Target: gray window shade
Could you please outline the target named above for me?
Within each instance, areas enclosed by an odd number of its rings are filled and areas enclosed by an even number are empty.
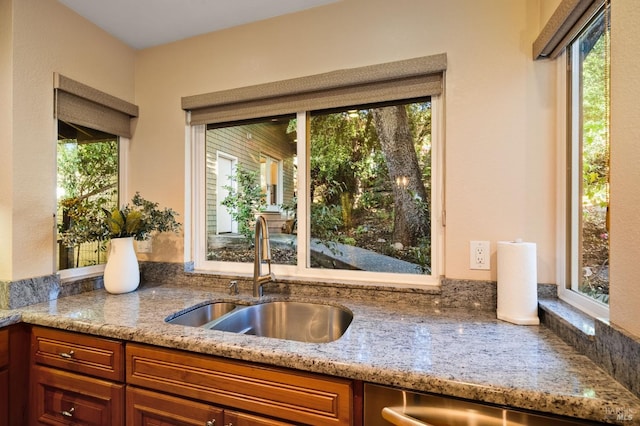
[[[55,115],[57,119],[125,137],[131,137],[130,118],[138,116],[138,107],[135,105],[73,80],[55,72],[54,79],[55,109]]]
[[[358,68],[341,70],[310,76],[264,84],[192,96],[182,97],[182,108],[191,112],[191,124],[211,124],[279,115],[301,111],[307,111],[370,103],[437,95],[443,91],[443,76],[447,63],[446,53],[430,56]]]
[[[560,54],[577,35],[605,3],[605,0],[562,0],[557,8],[533,44],[533,59],[555,58]]]

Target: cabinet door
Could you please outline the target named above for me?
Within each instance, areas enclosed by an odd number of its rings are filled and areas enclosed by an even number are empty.
[[[0,425],[7,425],[8,423],[9,404],[8,397],[8,370],[4,370],[0,369]]]
[[[100,379],[90,378],[59,370],[40,366],[34,366],[32,382],[32,408],[34,412],[33,419],[36,424],[61,425],[112,426],[124,426],[124,385],[114,383]]]
[[[223,426],[223,410],[206,404],[133,387],[128,385],[126,393],[127,426]]]
[[[293,423],[285,423],[283,422],[245,413],[242,413],[233,411],[225,410],[224,417],[224,426],[293,426]]]

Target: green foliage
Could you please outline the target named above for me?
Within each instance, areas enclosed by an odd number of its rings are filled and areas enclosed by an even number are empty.
[[[311,235],[323,241],[339,241],[339,229],[343,226],[341,206],[335,205],[328,205],[317,203],[313,203],[311,206]]]
[[[237,191],[232,184],[224,187],[230,193],[221,203],[226,207],[232,217],[238,224],[238,230],[240,234],[247,238],[248,242],[253,242],[254,235],[253,224],[255,221],[255,215],[266,208],[266,203],[260,185],[260,176],[259,171],[253,171],[245,170],[241,165],[237,165],[235,174],[230,178],[237,183]]]
[[[120,209],[115,209],[111,211],[104,209],[105,217],[105,223],[108,231],[107,236],[111,238],[133,237],[136,240],[145,240],[149,238],[153,232],[178,232],[182,225],[176,221],[177,212],[169,208],[159,209],[158,203],[145,200],[137,191],[132,199],[132,203],[124,206]]]
[[[599,39],[585,57],[583,64],[583,103],[582,107],[583,121],[583,194],[586,205],[605,207],[608,203],[609,161],[609,149],[608,84],[606,76],[608,67],[605,49],[605,35],[601,35]]]
[[[68,247],[83,243],[94,241],[100,241],[112,238],[132,237],[136,240],[147,240],[153,232],[178,232],[182,225],[176,221],[177,213],[169,208],[159,209],[158,204],[144,199],[137,191],[132,200],[132,204],[128,204],[118,209],[109,210],[104,208],[83,211],[83,219],[61,234],[63,242]],[[83,227],[85,223],[91,224],[88,228]]]
[[[57,155],[57,184],[64,194],[58,205],[58,213],[60,220],[58,227],[59,236],[66,247],[72,247],[84,243],[105,239],[105,231],[102,225],[102,221],[95,219],[102,216],[102,207],[112,208],[117,205],[118,163],[118,145],[116,140],[104,141],[80,144],[75,140],[62,140],[58,142]]]
[[[423,274],[429,274],[431,271],[431,242],[429,238],[420,238],[417,246],[412,248],[412,253],[420,269]]]
[[[601,15],[580,39],[580,52],[582,63],[581,74],[582,116],[582,174],[581,267],[581,279],[579,285],[579,291],[603,303],[609,303],[609,236],[607,220],[609,201],[609,179],[610,175],[609,162],[609,51],[609,29],[605,27],[606,21]]]

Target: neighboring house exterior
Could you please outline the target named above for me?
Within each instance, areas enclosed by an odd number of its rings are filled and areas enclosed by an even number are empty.
[[[279,229],[282,223],[281,216],[281,204],[290,202],[295,194],[295,159],[296,151],[295,134],[287,134],[288,120],[206,129],[206,191],[207,235],[212,236],[237,232],[237,225],[233,220],[227,208],[220,203],[230,193],[225,187],[232,185],[232,178],[238,165],[249,171],[260,171],[261,186],[267,202],[266,215],[272,229]]]

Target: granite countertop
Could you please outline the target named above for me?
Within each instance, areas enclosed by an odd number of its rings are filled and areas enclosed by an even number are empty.
[[[0,327],[19,321],[137,342],[355,379],[414,390],[432,392],[502,405],[625,425],[640,425],[640,400],[613,379],[586,357],[580,354],[543,326],[520,326],[497,320],[493,312],[413,307],[336,298],[326,302],[342,304],[354,313],[354,320],[344,335],[334,342],[314,344],[250,336],[165,323],[164,319],[171,314],[207,300],[231,300],[256,301],[248,296],[232,296],[202,287],[166,285],[143,287],[130,294],[112,295],[102,290],[88,292],[22,308],[16,311],[0,311]],[[626,421],[615,420],[620,411],[626,415]]]

